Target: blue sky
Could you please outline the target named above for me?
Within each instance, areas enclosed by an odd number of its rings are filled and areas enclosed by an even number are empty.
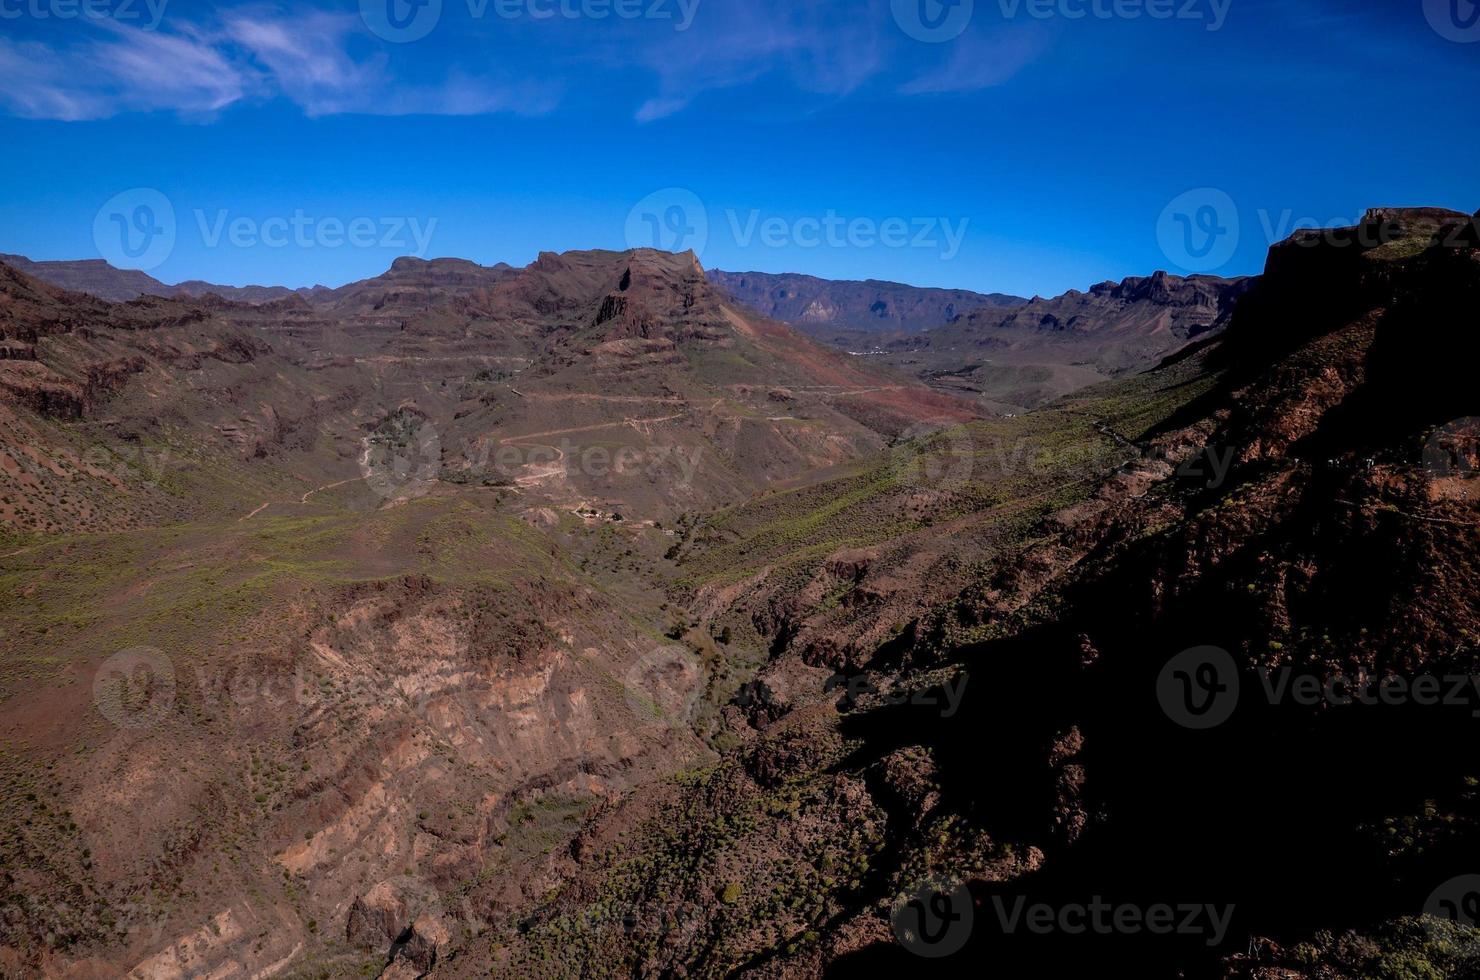
[[[1299,223],[1350,223],[1368,206],[1405,203],[1480,208],[1480,26],[1472,0],[954,0],[417,0],[211,5],[179,0],[0,0],[0,250],[46,259],[104,256],[167,280],[333,285],[381,272],[400,253],[528,263],[539,251],[652,244],[699,249],[706,267],[796,272],[1043,295],[1156,270],[1256,273],[1268,244]]]

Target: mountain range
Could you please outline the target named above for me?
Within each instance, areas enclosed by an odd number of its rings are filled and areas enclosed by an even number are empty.
[[[1161,273],[1099,284],[1084,292],[1074,290],[1049,300],[1037,297],[1015,308],[983,308],[956,317],[946,324],[922,334],[874,337],[863,349],[883,363],[915,375],[940,389],[975,395],[997,411],[1023,411],[1092,384],[1138,371],[1227,326],[1240,297],[1254,284],[1252,278],[1181,277]]]
[[[707,278],[723,295],[771,320],[782,321],[814,340],[891,366],[940,390],[979,399],[986,412],[1020,412],[1090,384],[1147,367],[1202,334],[1221,329],[1250,280],[1196,276],[1186,279],[1164,273],[1096,286],[1049,299],[916,287],[896,283],[832,281],[806,276],[710,271]],[[401,258],[384,274],[335,288],[232,287],[192,281],[170,286],[138,271],[117,269],[100,260],[41,262],[6,256],[12,267],[61,287],[119,302],[147,295],[182,298],[216,297],[256,305],[294,300],[334,316],[384,314],[387,318],[429,309],[446,301],[460,302],[518,272],[506,263],[485,267],[466,260]]]
[[[803,285],[707,273],[691,252],[546,252],[526,267],[401,258],[383,275],[341,287],[233,293],[187,284],[112,301],[99,295],[141,280],[96,263],[0,265],[0,973],[60,977],[858,976],[934,962],[945,975],[1090,975],[1113,963],[1140,976],[1302,977],[1465,976],[1480,968],[1480,933],[1419,913],[1480,846],[1480,776],[1466,754],[1473,705],[1346,705],[1265,695],[1268,677],[1473,677],[1480,630],[1473,313],[1480,298],[1480,217],[1433,209],[1373,209],[1356,227],[1301,232],[1271,249],[1263,276],[1239,281],[1155,274],[1046,300],[923,294],[885,284]],[[1196,904],[1218,928],[1163,936],[1124,930],[1071,935],[1007,929],[998,910],[1071,903]],[[1171,692],[1177,671],[1238,702],[1220,725],[1203,725]],[[853,326],[887,320],[860,348],[798,323],[824,295]],[[920,930],[930,909],[957,952],[935,962]]]
[[[48,261],[36,262],[20,255],[0,254],[0,261],[16,270],[68,290],[85,293],[113,302],[123,302],[145,296],[202,296],[208,293],[214,293],[228,299],[255,303],[284,298],[298,291],[278,286],[257,286],[235,287],[217,285],[195,280],[168,285],[139,270],[119,269],[101,259]]]
[[[919,287],[880,281],[837,281],[796,274],[739,273],[711,270],[709,280],[746,305],[770,317],[787,322],[816,339],[831,343],[855,333],[916,333],[936,328],[966,313],[989,307],[1013,307],[1026,302],[1024,298],[1000,293],[983,294],[967,290]]]

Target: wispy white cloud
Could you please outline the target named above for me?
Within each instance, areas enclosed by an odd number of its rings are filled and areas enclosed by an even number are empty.
[[[359,63],[349,56],[345,41],[356,25],[355,17],[318,11],[287,18],[256,10],[227,13],[223,18],[223,35],[246,51],[250,65],[261,70],[277,92],[299,105],[310,115],[324,115],[363,110],[367,97],[375,95],[387,71],[383,54]]]
[[[109,114],[97,95],[81,89],[66,75],[45,45],[35,42],[16,42],[0,37],[0,103],[13,114],[28,118],[43,118],[74,121],[98,118]]]
[[[188,115],[209,114],[244,98],[252,82],[200,36],[159,34],[101,19],[95,26],[101,33],[71,47],[56,49],[37,42],[10,42],[0,37],[0,103],[19,116],[73,121],[105,118],[122,112],[168,110]]]
[[[784,72],[802,91],[843,96],[859,88],[886,65],[886,36],[893,23],[883,0],[855,0],[843,6],[835,2],[809,5],[757,0],[742,4],[705,6],[691,30],[669,35],[638,49],[637,62],[659,76],[659,93],[643,104],[636,113],[639,121],[651,121],[682,110],[704,92],[744,85],[772,72]]]
[[[324,11],[285,13],[273,8],[247,7],[224,11],[217,21],[202,26],[171,17],[168,30],[145,30],[110,20],[93,20],[86,40],[56,45],[0,39],[0,106],[22,117],[75,121],[99,119],[134,111],[169,111],[188,117],[206,117],[241,102],[283,97],[311,116],[353,113],[381,115],[474,115],[506,112],[533,115],[551,111],[559,101],[558,86],[541,82],[513,83],[454,70],[437,82],[412,84],[400,82],[383,52],[356,59],[351,53],[351,39],[364,29],[356,16]]]
[[[444,81],[428,86],[399,84],[381,93],[373,107],[347,110],[387,116],[417,115],[472,116],[504,113],[526,116],[540,116],[552,111],[559,105],[560,93],[558,86],[536,82],[504,82],[454,71]]]
[[[991,35],[966,34],[955,43],[949,58],[945,63],[929,70],[901,86],[900,91],[907,95],[962,93],[978,91],[1005,83],[1043,54],[1050,44],[1050,32],[1035,25]]]
[[[312,117],[342,114],[407,115],[545,114],[561,102],[565,69],[595,69],[598,77],[639,77],[634,116],[643,123],[682,112],[707,93],[741,87],[772,76],[802,95],[840,98],[870,86],[916,96],[971,91],[1004,83],[1045,50],[1045,34],[1029,29],[983,36],[974,29],[951,44],[924,45],[909,39],[895,23],[889,0],[706,0],[682,31],[665,22],[502,22],[489,17],[467,26],[455,23],[450,2],[440,29],[443,47],[388,46],[371,36],[352,7],[325,9],[301,5],[290,9],[258,2],[226,8],[197,21],[175,12],[154,30],[97,18],[47,42],[0,39],[0,107],[18,116],[66,120],[100,119],[127,112],[170,112],[205,120],[234,105],[284,98]],[[426,57],[459,52],[503,67],[470,73]],[[524,48],[515,39],[520,31],[541,33],[538,45]]]
[[[814,0],[808,4],[784,0],[749,0],[734,4],[707,3],[691,30],[639,48],[638,62],[659,76],[659,92],[639,107],[636,119],[646,122],[681,111],[706,92],[736,87],[773,73],[783,75],[801,92],[842,97],[881,80],[902,94],[919,96],[975,91],[1005,83],[1049,49],[1052,32],[1036,22],[994,32],[976,25],[950,44],[921,44],[908,38],[895,23],[889,0]],[[896,79],[917,73],[901,85]]]

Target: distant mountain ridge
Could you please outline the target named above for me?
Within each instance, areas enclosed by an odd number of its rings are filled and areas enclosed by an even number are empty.
[[[978,395],[997,411],[1016,412],[1035,407],[1070,392],[1133,371],[1144,370],[1196,340],[1222,329],[1254,278],[1225,279],[1203,275],[1183,277],[1159,271],[1151,275],[1106,282],[1051,298],[1035,297],[1016,306],[979,307],[922,332],[833,331],[819,339],[859,355],[881,360],[942,390]]]
[[[260,303],[276,301],[297,294],[308,294],[314,291],[309,289],[295,290],[288,287],[252,285],[237,287],[214,284],[198,280],[191,280],[174,285],[167,284],[140,270],[118,268],[101,259],[37,261],[15,254],[0,254],[0,261],[23,273],[60,288],[83,293],[112,302],[125,302],[147,295],[166,297],[197,297],[214,294],[235,302]]]
[[[608,502],[613,510],[667,520],[700,502],[710,505],[738,500],[774,482],[877,452],[906,430],[923,423],[976,417],[976,406],[833,349],[734,303],[708,280],[693,253],[594,251],[543,253],[527,267],[483,266],[462,259],[398,259],[385,274],[335,289],[287,291],[281,300],[256,304],[211,297],[143,295],[118,304],[48,283],[0,261],[0,417],[11,405],[62,421],[93,420],[106,404],[108,424],[142,439],[159,425],[158,401],[171,398],[170,423],[195,441],[239,459],[286,459],[324,437],[333,448],[313,459],[338,463],[353,477],[364,427],[391,416],[430,419],[439,431],[452,480],[477,481],[488,473],[468,462],[486,457],[490,431],[522,449],[587,439],[641,454],[681,450],[711,461],[692,484],[575,466],[553,471],[513,468],[501,477],[522,480],[521,493],[563,506]],[[48,531],[97,518],[113,502],[100,498],[85,511],[32,507],[25,526]],[[69,265],[96,289],[101,281],[140,283],[138,277],[92,261]],[[184,372],[208,364],[214,381],[185,398]],[[72,501],[75,495],[59,483],[54,499]],[[35,433],[14,443],[39,443]]]
[[[766,316],[786,322],[814,338],[833,342],[838,331],[919,333],[943,325],[958,316],[982,308],[1013,307],[1027,302],[1025,298],[1001,293],[984,294],[968,290],[916,286],[877,280],[829,280],[807,275],[710,270],[709,279],[739,301]]]
[[[1028,338],[1044,336],[1114,338],[1148,338],[1160,336],[1166,340],[1190,340],[1220,324],[1252,282],[1249,278],[1226,279],[1202,275],[1182,277],[1159,271],[1148,277],[1129,277],[1118,283],[1109,280],[1084,291],[1072,290],[1053,298],[1036,297],[1019,307],[1008,310],[978,310],[959,317],[924,340],[924,344],[962,343],[982,347],[1020,346]]]
[[[1103,380],[1148,367],[1206,333],[1220,329],[1251,280],[1199,276],[1181,277],[1162,272],[1103,283],[1050,298],[1031,298],[876,281],[832,281],[804,275],[708,271],[702,277],[717,294],[831,348],[876,359],[941,391],[979,398],[991,412],[1018,412]],[[330,318],[394,331],[427,317],[513,318],[522,324],[546,316],[590,285],[584,272],[568,283],[559,278],[575,272],[555,255],[545,252],[525,270],[501,262],[487,267],[466,259],[400,257],[382,274],[335,287],[225,286],[194,280],[170,286],[138,270],[118,269],[101,260],[34,262],[19,256],[0,256],[12,267],[58,287],[119,303],[147,296],[197,300],[213,294],[229,302],[273,308],[288,324]],[[529,358],[528,340],[507,350],[514,337],[505,332],[481,337],[461,356],[494,353],[502,357]],[[524,273],[563,267],[557,282]]]
[[[333,288],[320,285],[298,288],[275,285],[228,286],[193,279],[172,285],[139,270],[116,268],[103,259],[35,261],[19,255],[0,254],[0,262],[51,285],[112,302],[126,302],[146,295],[173,298],[200,298],[212,294],[233,302],[259,305],[300,297],[312,305],[366,312],[392,305],[409,304],[421,309],[457,294],[491,286],[516,270],[503,262],[487,268],[465,259],[445,258],[426,260],[408,256],[396,259],[386,273]]]

